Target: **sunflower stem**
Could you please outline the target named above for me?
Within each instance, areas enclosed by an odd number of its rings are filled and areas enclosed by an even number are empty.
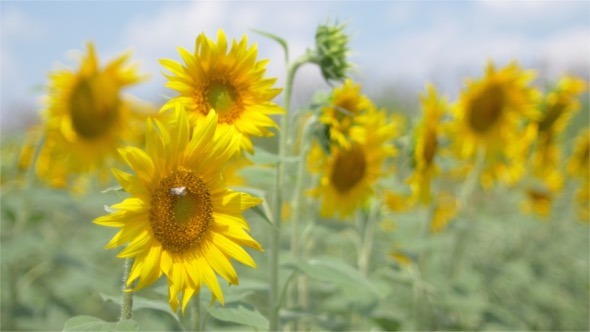
[[[289,119],[294,78],[298,68],[310,60],[308,54],[304,54],[288,66],[285,90],[284,105],[285,112],[281,115],[280,124],[278,153],[279,157],[277,168],[275,184],[275,194],[272,202],[273,218],[276,227],[270,228],[270,294],[269,298],[270,318],[270,331],[278,331],[280,328],[279,313],[281,305],[280,300],[279,273],[280,240],[281,234],[283,193],[282,190],[285,186],[284,179],[285,169],[285,165],[284,161],[287,155],[287,141],[289,134]]]
[[[200,292],[196,292],[198,293],[194,295],[192,300],[193,304],[192,309],[192,319],[193,331],[201,331],[203,330],[201,326],[201,315],[200,296]]]
[[[374,236],[375,226],[378,214],[379,206],[379,202],[375,201],[372,202],[368,212],[368,214],[364,222],[364,227],[362,227],[362,237],[358,259],[358,264],[359,270],[365,278],[368,275],[370,258],[372,249]]]
[[[299,260],[303,255],[300,244],[306,239],[302,239],[302,235],[300,231],[301,213],[303,209],[301,206],[303,188],[306,173],[305,160],[310,147],[312,129],[318,118],[313,114],[306,122],[302,130],[299,155],[296,177],[296,181],[293,193],[292,204],[293,214],[291,220],[292,227],[291,234],[291,256]],[[288,301],[291,306],[297,306],[305,311],[307,305],[306,297],[307,289],[307,283],[303,281],[306,275],[300,275],[295,278],[294,283],[290,285],[289,292]],[[298,319],[294,323],[294,331],[301,330]],[[312,233],[307,232],[308,235]]]
[[[133,264],[134,258],[127,258],[125,261],[123,279],[122,295],[121,308],[120,321],[131,319],[132,315],[133,299],[133,292],[132,287],[128,286],[128,280]]]
[[[29,216],[29,212],[28,205],[30,201],[30,197],[28,194],[31,187],[34,184],[35,178],[36,167],[40,153],[45,141],[45,136],[46,135],[42,134],[37,143],[35,148],[31,162],[25,176],[25,181],[22,192],[20,212],[16,218],[15,225],[13,231],[17,235],[26,222]]]
[[[459,193],[458,199],[460,212],[464,213],[471,197],[475,191],[477,184],[485,165],[486,151],[485,147],[478,150],[478,151],[474,167],[465,182]],[[449,278],[453,279],[458,272],[462,261],[468,236],[469,230],[473,226],[464,224],[462,228],[460,228],[456,234],[456,240],[455,240],[451,258],[452,261],[450,265],[451,267]]]

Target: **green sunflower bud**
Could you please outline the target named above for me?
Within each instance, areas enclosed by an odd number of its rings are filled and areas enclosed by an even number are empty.
[[[347,73],[351,66],[348,62],[346,58],[349,52],[348,46],[349,38],[344,32],[345,24],[338,24],[337,22],[332,25],[328,23],[319,26],[316,31],[316,52],[315,57],[312,61],[320,66],[323,77],[327,81],[342,81],[347,77]]]

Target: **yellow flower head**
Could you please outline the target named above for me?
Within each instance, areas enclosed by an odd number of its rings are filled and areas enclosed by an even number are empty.
[[[512,183],[522,175],[512,171],[522,169],[520,157],[529,147],[531,140],[522,140],[524,134],[523,121],[528,118],[535,118],[535,108],[539,92],[528,85],[534,76],[532,72],[521,70],[515,62],[498,70],[490,63],[486,69],[485,75],[482,79],[468,82],[466,89],[462,91],[458,102],[453,109],[454,117],[454,123],[452,127],[455,151],[460,158],[466,160],[474,160],[478,150],[485,149],[485,170],[482,176],[482,183],[487,186],[497,178],[503,178]]]
[[[431,233],[439,233],[443,231],[449,223],[457,214],[459,210],[459,202],[455,197],[448,193],[442,192],[437,196],[435,208],[430,223],[430,229]]]
[[[318,144],[314,145],[309,157],[310,172],[321,172],[320,184],[312,192],[315,196],[320,196],[322,200],[320,214],[324,217],[336,216],[344,218],[350,215],[366,201],[374,191],[373,186],[382,174],[383,165],[386,158],[395,155],[395,150],[388,142],[397,135],[396,123],[388,122],[385,112],[373,109],[357,118],[355,123],[350,130],[350,147],[332,146],[330,155],[326,155]]]
[[[560,79],[554,90],[547,94],[542,107],[543,112],[538,123],[539,133],[547,135],[553,134],[557,134],[562,132],[574,113],[580,108],[580,104],[578,100],[579,95],[587,89],[586,83],[582,80],[567,76]]]
[[[329,129],[330,139],[341,146],[350,148],[350,130],[356,117],[374,107],[370,100],[366,96],[361,93],[361,85],[349,79],[347,79],[342,85],[333,89],[332,95],[331,104],[323,108],[319,121],[327,125]]]
[[[137,280],[135,291],[151,284],[164,274],[168,280],[170,305],[175,311],[179,303],[178,295],[182,293],[182,307],[183,311],[192,296],[199,291],[203,283],[211,290],[214,297],[223,303],[223,296],[216,275],[217,273],[230,284],[238,284],[238,276],[232,265],[230,257],[253,268],[257,265],[242,246],[261,250],[260,245],[250,236],[248,224],[242,215],[243,211],[260,203],[260,199],[227,188],[222,175],[223,168],[235,153],[235,149],[240,145],[240,136],[217,126],[218,118],[216,112],[211,112],[196,125],[192,131],[184,109],[179,104],[165,121],[147,119],[146,151],[131,147],[123,148],[119,152],[134,174],[112,169],[116,178],[130,197],[112,207],[117,212],[94,219],[95,224],[121,228],[105,248],[111,248],[128,244],[117,256],[121,258],[134,258],[134,263],[126,285],[131,286]]]
[[[542,178],[555,171],[560,166],[561,154],[561,150],[559,142],[559,136],[563,131],[571,119],[573,114],[579,109],[580,105],[578,99],[578,95],[586,89],[586,85],[584,81],[569,77],[564,77],[558,83],[554,90],[548,93],[541,107],[543,113],[538,120],[531,125],[536,126],[538,133],[535,148],[531,157],[533,172],[536,176]]]
[[[535,183],[529,185],[525,192],[526,198],[521,204],[521,209],[526,213],[531,213],[543,218],[546,218],[550,215],[553,202],[563,185],[563,178],[561,174],[558,170],[553,170],[553,172],[547,172],[541,177],[537,177]]]
[[[186,107],[192,124],[196,123],[197,119],[205,117],[211,110],[215,110],[218,115],[218,121],[221,126],[228,127],[235,133],[242,133],[241,148],[253,154],[253,146],[249,136],[273,136],[272,128],[277,128],[276,124],[268,115],[283,113],[283,109],[270,101],[282,91],[272,87],[277,80],[273,78],[264,78],[266,67],[268,60],[257,61],[257,49],[256,45],[248,47],[245,35],[240,42],[233,40],[229,51],[226,37],[223,31],[219,29],[216,43],[204,34],[197,36],[194,53],[179,47],[180,55],[184,61],[184,65],[168,59],[163,59],[159,62],[173,74],[166,75],[169,80],[166,86],[179,92],[180,96],[170,99],[169,106],[179,102]]]
[[[111,61],[103,67],[99,66],[97,55],[93,43],[88,43],[86,55],[82,58],[80,66],[77,70],[61,69],[50,74],[48,104],[44,114],[44,144],[40,152],[35,171],[39,177],[52,185],[63,186],[67,185],[68,175],[84,175],[94,171],[101,171],[106,174],[108,167],[117,157],[116,147],[121,144],[138,141],[141,131],[139,124],[145,119],[136,103],[132,104],[130,99],[121,94],[122,89],[137,83],[141,80],[136,71],[136,67],[125,65],[130,54],[125,54]]]
[[[414,166],[414,171],[408,180],[411,187],[413,196],[412,200],[416,201],[422,204],[428,204],[431,199],[431,181],[438,171],[435,161],[435,157],[439,151],[440,138],[442,133],[441,120],[442,116],[447,110],[446,100],[442,99],[438,96],[434,86],[430,85],[427,88],[427,95],[421,96],[421,100],[423,112],[423,117],[421,121],[415,129],[415,144],[413,156]]]
[[[590,178],[590,128],[584,128],[580,133],[575,140],[573,151],[568,162],[567,169],[570,174],[575,177],[582,178]]]

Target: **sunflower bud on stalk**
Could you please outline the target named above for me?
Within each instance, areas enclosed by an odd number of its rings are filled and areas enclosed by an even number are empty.
[[[349,38],[344,32],[345,24],[341,24],[335,23],[333,26],[327,23],[318,27],[316,31],[316,47],[314,56],[312,62],[319,65],[323,76],[326,81],[342,81],[347,77],[347,73],[351,67],[346,58],[349,53],[348,44]]]

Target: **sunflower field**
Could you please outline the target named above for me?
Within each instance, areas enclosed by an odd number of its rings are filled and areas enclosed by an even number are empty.
[[[68,66],[49,68],[38,124],[19,134],[1,136],[1,330],[128,331],[272,331],[589,330],[590,306],[590,168],[589,87],[587,78],[565,75],[547,83],[537,79],[542,68],[525,68],[516,60],[500,64],[491,59],[482,64],[478,76],[466,77],[460,93],[451,99],[435,84],[425,82],[411,109],[368,95],[354,73],[359,69],[350,61],[350,25],[329,21],[316,28],[315,41],[303,54],[290,54],[289,41],[268,31],[248,31],[240,38],[218,30],[217,35],[197,34],[193,45],[179,45],[177,59],[159,59],[170,96],[159,105],[131,96],[127,90],[148,80],[129,52],[108,57],[91,41]],[[317,89],[312,98],[295,107],[297,74],[303,66],[316,66],[329,89]],[[262,58],[252,37],[272,39],[285,58]],[[268,63],[286,61],[284,87],[266,72]]]

